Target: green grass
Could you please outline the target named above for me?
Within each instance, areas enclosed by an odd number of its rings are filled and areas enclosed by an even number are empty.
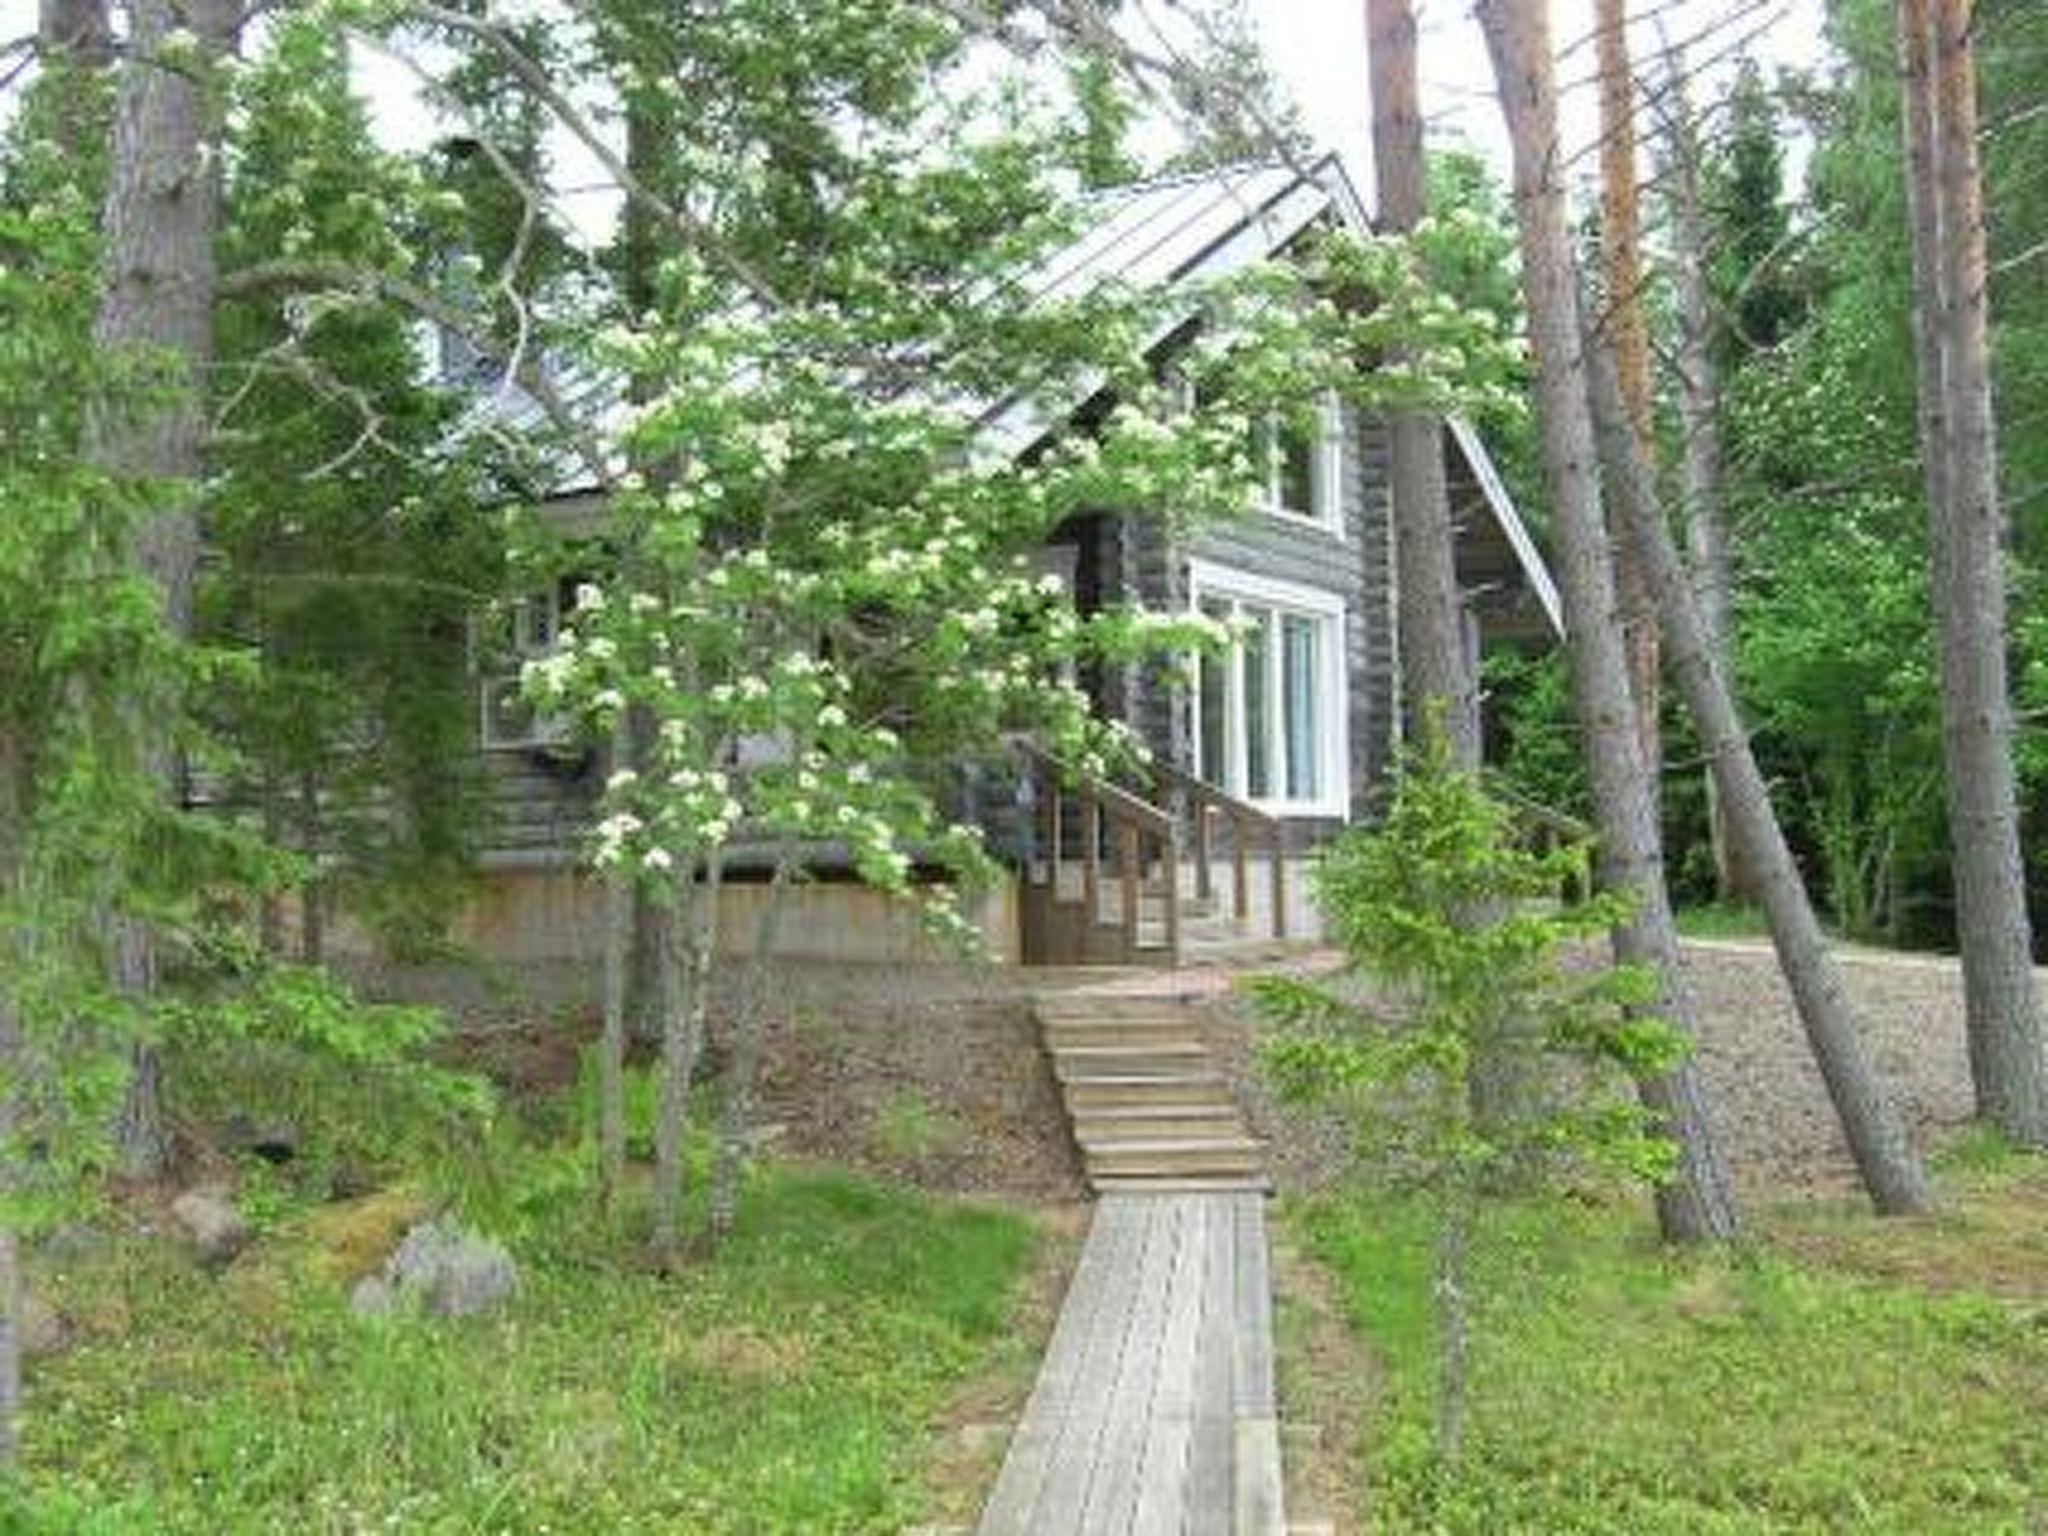
[[[638,1265],[635,1242],[600,1229],[574,1179],[531,1180],[514,1240],[524,1289],[502,1314],[455,1323],[355,1319],[311,1219],[284,1222],[267,1244],[216,1279],[200,1273],[168,1246],[136,1240],[43,1283],[52,1300],[79,1319],[82,1341],[32,1371],[22,1477],[0,1529],[82,1533],[401,1532],[896,1532],[922,1509],[921,1456],[950,1390],[1002,1346],[1014,1293],[1036,1241],[1028,1222],[1002,1210],[942,1203],[831,1171],[778,1169],[756,1180],[738,1234],[720,1257],[665,1278]]]
[[[1987,1536],[2048,1530],[2048,1240],[2041,1219],[2048,1181],[2036,1161],[1960,1184],[1944,1217],[1907,1225],[1807,1207],[1767,1214],[1764,1239],[1739,1253],[1700,1257],[1659,1250],[1639,1210],[1546,1203],[1502,1211],[1475,1257],[1481,1308],[1473,1362],[1471,1435],[1464,1465],[1446,1474],[1429,1445],[1434,1390],[1428,1214],[1409,1204],[1353,1196],[1305,1207],[1291,1216],[1304,1247],[1336,1272],[1350,1316],[1380,1365],[1381,1388],[1360,1451],[1373,1530],[1488,1533],[1659,1533],[1840,1532]]]

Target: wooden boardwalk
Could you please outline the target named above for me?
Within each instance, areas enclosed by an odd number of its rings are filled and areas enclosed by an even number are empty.
[[[1101,1199],[1041,1369],[979,1529],[981,1536],[1279,1536],[1283,1529],[1279,1445],[1274,1400],[1269,1256],[1263,1196],[1253,1193],[1112,1194]]]

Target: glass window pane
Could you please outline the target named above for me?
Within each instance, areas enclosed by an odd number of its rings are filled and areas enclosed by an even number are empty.
[[[1322,723],[1319,718],[1318,647],[1321,625],[1309,618],[1290,614],[1282,621],[1283,729],[1287,794],[1292,799],[1313,799],[1321,793],[1319,751]]]
[[[1242,685],[1245,744],[1245,794],[1252,798],[1268,798],[1273,792],[1269,739],[1271,724],[1268,678],[1268,661],[1271,645],[1269,634],[1275,617],[1270,610],[1244,609],[1245,616],[1255,621],[1242,646]]]
[[[1279,504],[1286,509],[1304,515],[1313,515],[1315,511],[1315,463],[1316,435],[1309,425],[1290,417],[1278,425],[1278,486]]]

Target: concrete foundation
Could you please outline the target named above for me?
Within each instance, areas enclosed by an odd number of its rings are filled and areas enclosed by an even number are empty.
[[[488,961],[517,965],[541,962],[598,962],[602,955],[603,889],[586,870],[558,866],[491,870],[480,879],[475,897],[455,925],[451,937],[458,946]],[[916,904],[850,881],[797,884],[788,890],[777,954],[788,959],[869,963],[941,963],[960,959],[957,950],[924,932]],[[1021,953],[1020,908],[1014,884],[1006,878],[966,904],[966,914],[995,960],[1014,963]],[[763,882],[728,882],[721,888],[718,951],[725,954],[748,953],[770,888]],[[366,934],[342,923],[334,937],[337,951],[363,956],[373,948]]]

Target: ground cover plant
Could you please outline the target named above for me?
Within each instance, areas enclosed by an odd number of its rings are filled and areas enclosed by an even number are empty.
[[[162,1242],[136,1238],[83,1249],[40,1278],[75,1338],[35,1371],[20,1482],[0,1509],[0,1529],[90,1533],[353,1532],[855,1532],[900,1530],[921,1512],[923,1446],[951,1388],[999,1349],[1035,1239],[1025,1219],[992,1207],[945,1202],[829,1169],[783,1165],[762,1171],[734,1237],[715,1257],[665,1277],[651,1271],[592,1213],[584,1157],[531,1152],[500,1183],[496,1210],[522,1267],[521,1292],[502,1313],[455,1322],[353,1316],[346,1291],[365,1229],[389,1223],[408,1198],[401,1190],[350,1204],[281,1210],[265,1240],[217,1276]]]
[[[2041,1530],[2048,1497],[2048,1239],[2037,1219],[2048,1167],[1973,1143],[1948,1161],[1940,1216],[1901,1224],[1808,1196],[1762,1214],[1756,1240],[1733,1251],[1658,1248],[1629,1208],[1596,1197],[1525,1202],[1500,1211],[1472,1254],[1485,1348],[1475,1353],[1464,1462],[1447,1476],[1432,1452],[1431,1215],[1412,1199],[1355,1192],[1297,1206],[1287,1220],[1298,1242],[1337,1277],[1346,1313],[1378,1365],[1361,1444],[1344,1448],[1373,1531],[1695,1533],[1781,1532],[2014,1533]]]

